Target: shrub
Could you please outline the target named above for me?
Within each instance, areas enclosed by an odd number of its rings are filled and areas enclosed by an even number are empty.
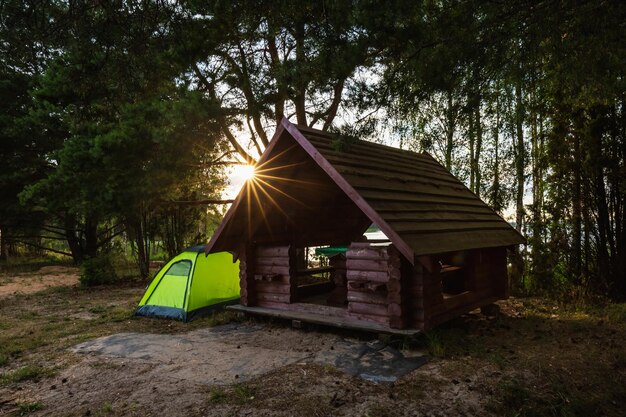
[[[109,255],[100,255],[100,256],[84,260],[81,266],[80,283],[84,286],[91,286],[107,284],[111,283],[117,280],[117,276]]]

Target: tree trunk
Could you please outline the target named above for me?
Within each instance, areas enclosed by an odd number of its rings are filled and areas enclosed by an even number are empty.
[[[491,193],[491,203],[492,207],[496,212],[500,213],[502,208],[500,202],[500,175],[499,144],[500,122],[499,105],[496,101],[496,122],[493,128],[494,144],[494,158],[493,179]]]
[[[84,254],[86,257],[93,258],[97,256],[98,248],[98,223],[96,219],[92,216],[87,216],[85,224],[85,239]]]
[[[4,261],[8,260],[9,256],[8,251],[8,244],[7,240],[8,236],[8,228],[5,226],[0,226],[0,261]]]
[[[602,138],[604,130],[601,111],[592,113],[592,126],[591,133],[592,147],[588,156],[593,167],[594,193],[597,211],[597,228],[598,232],[597,253],[598,272],[600,281],[598,284],[602,286],[601,290],[606,290],[606,285],[611,286],[615,280],[611,273],[613,263],[610,254],[615,252],[615,247],[612,238],[614,234],[611,225],[606,192],[602,158],[604,148]]]
[[[617,280],[614,291],[614,297],[622,301],[626,300],[626,192],[624,192],[625,184],[626,180],[623,175],[614,175],[615,184],[616,204],[615,214],[616,224],[616,235],[617,239],[615,256],[617,260]],[[626,98],[622,98],[620,102],[621,120],[620,126],[621,146],[617,146],[617,159],[621,161],[626,161],[626,140],[623,139],[626,137]],[[620,167],[617,167],[616,171],[621,172]]]
[[[516,136],[515,155],[515,162],[517,186],[516,193],[516,228],[519,232],[523,232],[524,218],[524,201],[523,203],[525,180],[524,174],[525,168],[525,153],[523,132],[524,112],[524,107],[521,84],[518,82],[515,87],[516,112],[515,113]],[[520,287],[523,287],[524,267],[524,260],[519,246],[516,246],[512,256],[512,282],[516,284]]]
[[[77,225],[76,219],[72,216],[68,215],[65,218],[65,236],[72,255],[73,262],[77,264],[81,263],[84,258],[84,252],[79,238],[77,235],[76,225]]]
[[[453,107],[452,93],[447,91],[447,105],[446,130],[445,163],[446,169],[451,172],[452,164],[452,153],[454,148],[454,144],[453,137],[454,139],[455,122],[456,116]]]
[[[474,157],[475,149],[475,127],[473,118],[474,114],[473,110],[471,110],[468,115],[468,120],[469,124],[468,129],[469,144],[470,152],[470,159],[469,163],[470,171],[470,190],[474,191],[475,187],[475,161]]]
[[[521,84],[517,83],[515,88],[516,106],[516,145],[515,160],[517,187],[516,192],[516,229],[521,232],[523,228],[524,216],[525,211],[523,202],[525,181],[524,170],[525,172],[525,152],[523,132],[524,112]]]
[[[574,135],[573,152],[574,152],[572,168],[572,226],[571,257],[570,265],[571,272],[574,282],[580,284],[581,272],[581,256],[582,220],[581,165],[581,160],[580,137],[578,131]]]
[[[305,105],[306,91],[306,83],[303,81],[305,77],[301,77],[296,80],[296,92],[294,96],[294,104],[295,106],[297,123],[301,125],[307,125],[306,109]],[[305,41],[305,27],[303,22],[297,22],[294,36],[296,45],[296,61],[301,70],[306,70],[302,67],[306,66]]]
[[[132,241],[133,241],[137,251],[136,255],[140,278],[146,280],[149,276],[150,248],[148,230],[148,216],[145,212],[141,214],[128,222],[127,230],[129,230]]]
[[[480,100],[475,111],[475,135],[474,164],[475,177],[474,182],[474,191],[476,195],[480,197],[481,179],[481,175],[480,160],[482,145],[482,130],[480,110]]]

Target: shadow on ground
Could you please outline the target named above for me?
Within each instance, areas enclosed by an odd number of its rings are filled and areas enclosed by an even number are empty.
[[[270,330],[263,325],[233,323],[215,327],[195,330],[181,335],[130,333],[116,334],[82,343],[73,348],[76,353],[98,356],[118,360],[134,361],[153,364],[153,371],[174,378],[202,383],[229,384],[236,380],[243,381],[285,366],[297,363],[312,363],[332,366],[353,376],[357,376],[373,382],[393,382],[427,362],[427,355],[415,351],[407,356],[397,349],[377,340],[367,342],[325,333],[310,333],[284,328]],[[293,340],[302,339],[295,350]]]

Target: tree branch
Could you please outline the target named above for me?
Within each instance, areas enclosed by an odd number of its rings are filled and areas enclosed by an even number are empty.
[[[346,78],[342,78],[335,84],[334,89],[334,96],[331,105],[328,110],[322,130],[326,131],[329,129],[337,114],[338,108],[341,101]]]
[[[115,237],[120,235],[126,231],[126,229],[123,229],[101,240],[96,246],[99,248],[103,246],[109,242]]]
[[[284,111],[286,96],[287,96],[282,75],[279,79],[281,62],[279,56],[274,33],[268,22],[268,32],[266,39],[267,46],[270,56],[270,69],[274,72],[277,83],[277,96],[275,104],[275,110],[274,115],[277,124],[279,124],[284,116]]]
[[[39,245],[24,241],[14,240],[13,242],[22,244],[51,252],[71,257],[73,256],[71,253],[49,248]]]
[[[117,223],[119,224],[116,224],[99,233],[98,232],[98,237],[105,235],[112,231],[116,228],[123,224],[121,223]],[[123,232],[125,229],[122,230],[122,231]]]
[[[223,120],[220,121],[220,126],[224,134],[231,144],[239,154],[249,164],[255,164],[256,160],[250,155],[246,151],[238,142]]]
[[[255,131],[251,125],[250,122],[250,117],[246,115],[246,120],[248,127],[250,131],[252,141],[256,148],[260,156],[263,152],[259,145],[257,139],[256,141]],[[268,144],[264,145],[267,146],[267,145]]]
[[[261,122],[261,118],[258,106],[259,106],[252,90],[250,75],[247,66],[245,52],[239,42],[238,46],[241,62],[241,68],[237,68],[241,77],[241,86],[247,101],[248,101],[250,111],[253,121],[255,129],[264,147],[267,147],[269,143]],[[257,146],[256,141],[256,139],[254,139]]]
[[[162,201],[158,204],[167,205],[211,205],[230,204],[235,201],[232,199],[204,199],[200,200],[182,200]]]
[[[227,126],[223,116],[218,116],[218,121],[221,129],[227,139],[231,144],[240,156],[249,164],[253,164],[257,161],[248,154],[245,149],[241,146]],[[208,91],[211,98],[216,99],[215,88],[213,84],[204,76],[196,64],[194,64],[193,68],[196,75],[200,81],[205,87]]]
[[[17,236],[10,236],[9,235],[8,240],[12,240],[13,238],[22,239],[43,239],[56,240],[64,241],[68,240],[64,237],[47,236],[43,235],[19,235]]]

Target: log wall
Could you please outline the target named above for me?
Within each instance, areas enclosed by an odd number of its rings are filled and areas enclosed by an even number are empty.
[[[463,270],[466,292],[449,297],[444,298],[442,292],[442,283],[439,271],[424,272],[424,286],[423,290],[425,318],[425,329],[431,328],[436,325],[494,301],[508,297],[508,281],[506,265],[506,248],[491,248],[467,251],[465,255],[466,261]]]
[[[382,323],[389,325],[393,316],[394,325],[403,326],[402,315],[401,281],[400,256],[396,249],[390,246],[384,247],[373,246],[369,243],[363,242],[355,242],[350,245],[346,254],[346,265],[348,314],[354,318]]]
[[[290,277],[295,276],[295,266],[296,258],[294,249],[290,246],[258,246],[253,250],[254,258],[254,263],[250,268],[252,276],[252,286],[254,290],[255,305],[262,307],[279,308],[283,307],[286,309],[288,304],[294,302],[295,292],[295,286]]]
[[[239,254],[240,268],[239,274],[240,278],[240,303],[245,306],[252,306],[256,304],[253,276],[254,271],[253,268],[254,255],[251,247],[247,247],[243,252]]]
[[[343,307],[347,301],[347,316],[360,320],[376,322],[395,328],[408,328],[426,330],[438,324],[479,307],[508,296],[508,282],[506,264],[506,248],[497,248],[469,251],[465,253],[463,271],[466,291],[457,295],[443,297],[438,255],[420,258],[415,265],[410,265],[394,246],[373,246],[366,242],[354,242],[350,246],[344,258],[337,256],[333,265],[335,289],[329,296],[328,302],[330,306]],[[292,246],[263,246],[249,249],[240,255],[241,304],[287,310],[295,308],[289,304],[296,303],[296,284],[291,278],[296,276],[296,256]],[[317,312],[326,306],[311,305]]]

